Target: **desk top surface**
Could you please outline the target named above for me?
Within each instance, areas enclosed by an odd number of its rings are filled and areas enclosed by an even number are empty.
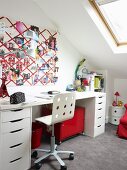
[[[4,98],[0,98],[0,110],[8,110],[22,108],[30,107],[40,105],[50,104],[53,103],[53,96],[49,95],[47,95],[49,96],[40,94],[37,96],[31,96],[27,95],[29,96],[26,95],[26,101],[22,103],[18,104],[10,104],[10,98],[8,97]],[[105,93],[97,92],[77,92],[76,90],[75,94],[76,92],[76,100],[83,99],[85,99],[95,97],[102,95],[105,95]]]

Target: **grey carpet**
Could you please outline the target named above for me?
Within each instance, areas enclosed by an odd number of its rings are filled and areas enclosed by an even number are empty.
[[[61,155],[63,159],[67,166],[67,170],[127,170],[127,140],[118,138],[116,135],[116,132],[117,126],[109,124],[107,124],[105,133],[95,138],[93,138],[85,136],[80,135],[63,142],[62,144],[58,146],[58,149],[65,150],[71,150],[75,152],[75,159],[71,161],[67,159],[67,155]],[[58,162],[52,157],[48,158],[50,159],[44,161],[40,170],[59,170],[60,166]],[[43,148],[47,148],[49,147],[49,143],[43,142],[42,146]],[[33,160],[32,158],[32,166],[33,164],[34,158]],[[33,167],[30,169],[32,170],[35,168]]]

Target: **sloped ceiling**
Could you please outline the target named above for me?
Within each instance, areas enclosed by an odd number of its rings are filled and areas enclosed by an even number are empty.
[[[94,66],[98,67],[98,69],[105,69],[110,71],[115,77],[120,78],[126,78],[127,76],[127,65],[126,67],[127,61],[127,54],[114,54],[110,47],[89,15],[83,6],[83,0],[52,0],[54,1],[48,0],[33,0],[39,7],[45,13],[61,34],[63,34],[73,45],[81,54],[83,56],[88,60],[88,62]]]

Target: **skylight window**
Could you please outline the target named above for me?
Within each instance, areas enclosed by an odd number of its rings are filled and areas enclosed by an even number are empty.
[[[127,0],[89,0],[94,7],[97,11],[99,14],[99,15],[104,22],[106,26],[110,32],[115,41],[118,46],[121,45],[127,45]]]

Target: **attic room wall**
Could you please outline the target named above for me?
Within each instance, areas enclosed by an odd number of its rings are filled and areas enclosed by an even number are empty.
[[[42,11],[33,3],[29,0],[25,1],[26,0],[18,1],[17,3],[17,0],[11,0],[11,2],[10,2],[7,0],[0,0],[0,14],[1,16],[5,16],[9,18],[14,20],[18,20],[22,21],[27,24],[32,24],[37,26],[41,26],[43,28],[54,29],[52,30],[56,29]],[[65,89],[67,84],[68,84],[72,83],[74,76],[74,72],[77,65],[81,59],[82,57],[73,47],[63,36],[64,35],[58,35],[58,41],[59,55],[58,53],[60,69],[59,70],[59,78],[57,84],[55,85],[61,89]],[[15,92],[15,90],[20,89],[20,90],[25,92],[25,91],[29,92],[33,91],[30,89],[33,88],[34,93],[37,93],[34,91],[40,89],[43,91],[43,89],[50,88],[50,87],[45,86],[42,88],[43,87],[38,87],[35,89],[35,87],[24,87],[13,88],[9,91]],[[40,107],[34,107],[33,109],[34,115],[33,113],[33,118],[40,114]]]
[[[127,103],[127,79],[118,79],[117,77],[114,81],[114,94],[117,90],[120,94],[120,97],[119,95],[118,100],[124,101],[123,102],[124,104]],[[115,97],[113,94],[113,99],[115,99]]]
[[[0,15],[2,16],[6,16],[12,19],[16,20],[20,20],[27,24],[31,24],[45,28],[56,30],[56,29],[40,8],[35,4],[29,0],[25,1],[26,0],[19,1],[13,0],[9,4],[7,0],[0,0],[1,5],[0,6]],[[58,55],[60,64],[59,75],[59,79],[57,84],[57,88],[59,85],[62,89],[66,89],[65,88],[68,83],[72,83],[72,81],[74,77],[74,72],[76,67],[78,63],[81,59],[81,56],[73,47],[63,36],[64,35],[58,35],[58,45],[59,53]],[[64,76],[67,75],[68,77]]]
[[[22,21],[27,24],[39,26],[42,28],[46,28],[51,30],[55,30],[58,28],[56,28],[45,14],[33,1],[29,0],[25,1],[25,0],[20,1],[19,0],[17,4],[17,0],[11,0],[11,3],[8,3],[8,0],[0,0],[0,15],[2,16],[6,16],[11,19],[15,20],[19,20]],[[59,53],[58,53],[60,69],[59,70],[59,77],[58,82],[56,85],[56,86],[61,88],[64,89],[66,88],[66,85],[72,83],[74,78],[74,74],[76,67],[79,62],[83,57],[71,44],[61,33],[59,34],[58,35],[58,41],[57,39],[58,45]],[[86,61],[87,68],[90,68],[90,70],[94,70],[93,69]],[[65,76],[66,74],[67,76],[67,77]]]

